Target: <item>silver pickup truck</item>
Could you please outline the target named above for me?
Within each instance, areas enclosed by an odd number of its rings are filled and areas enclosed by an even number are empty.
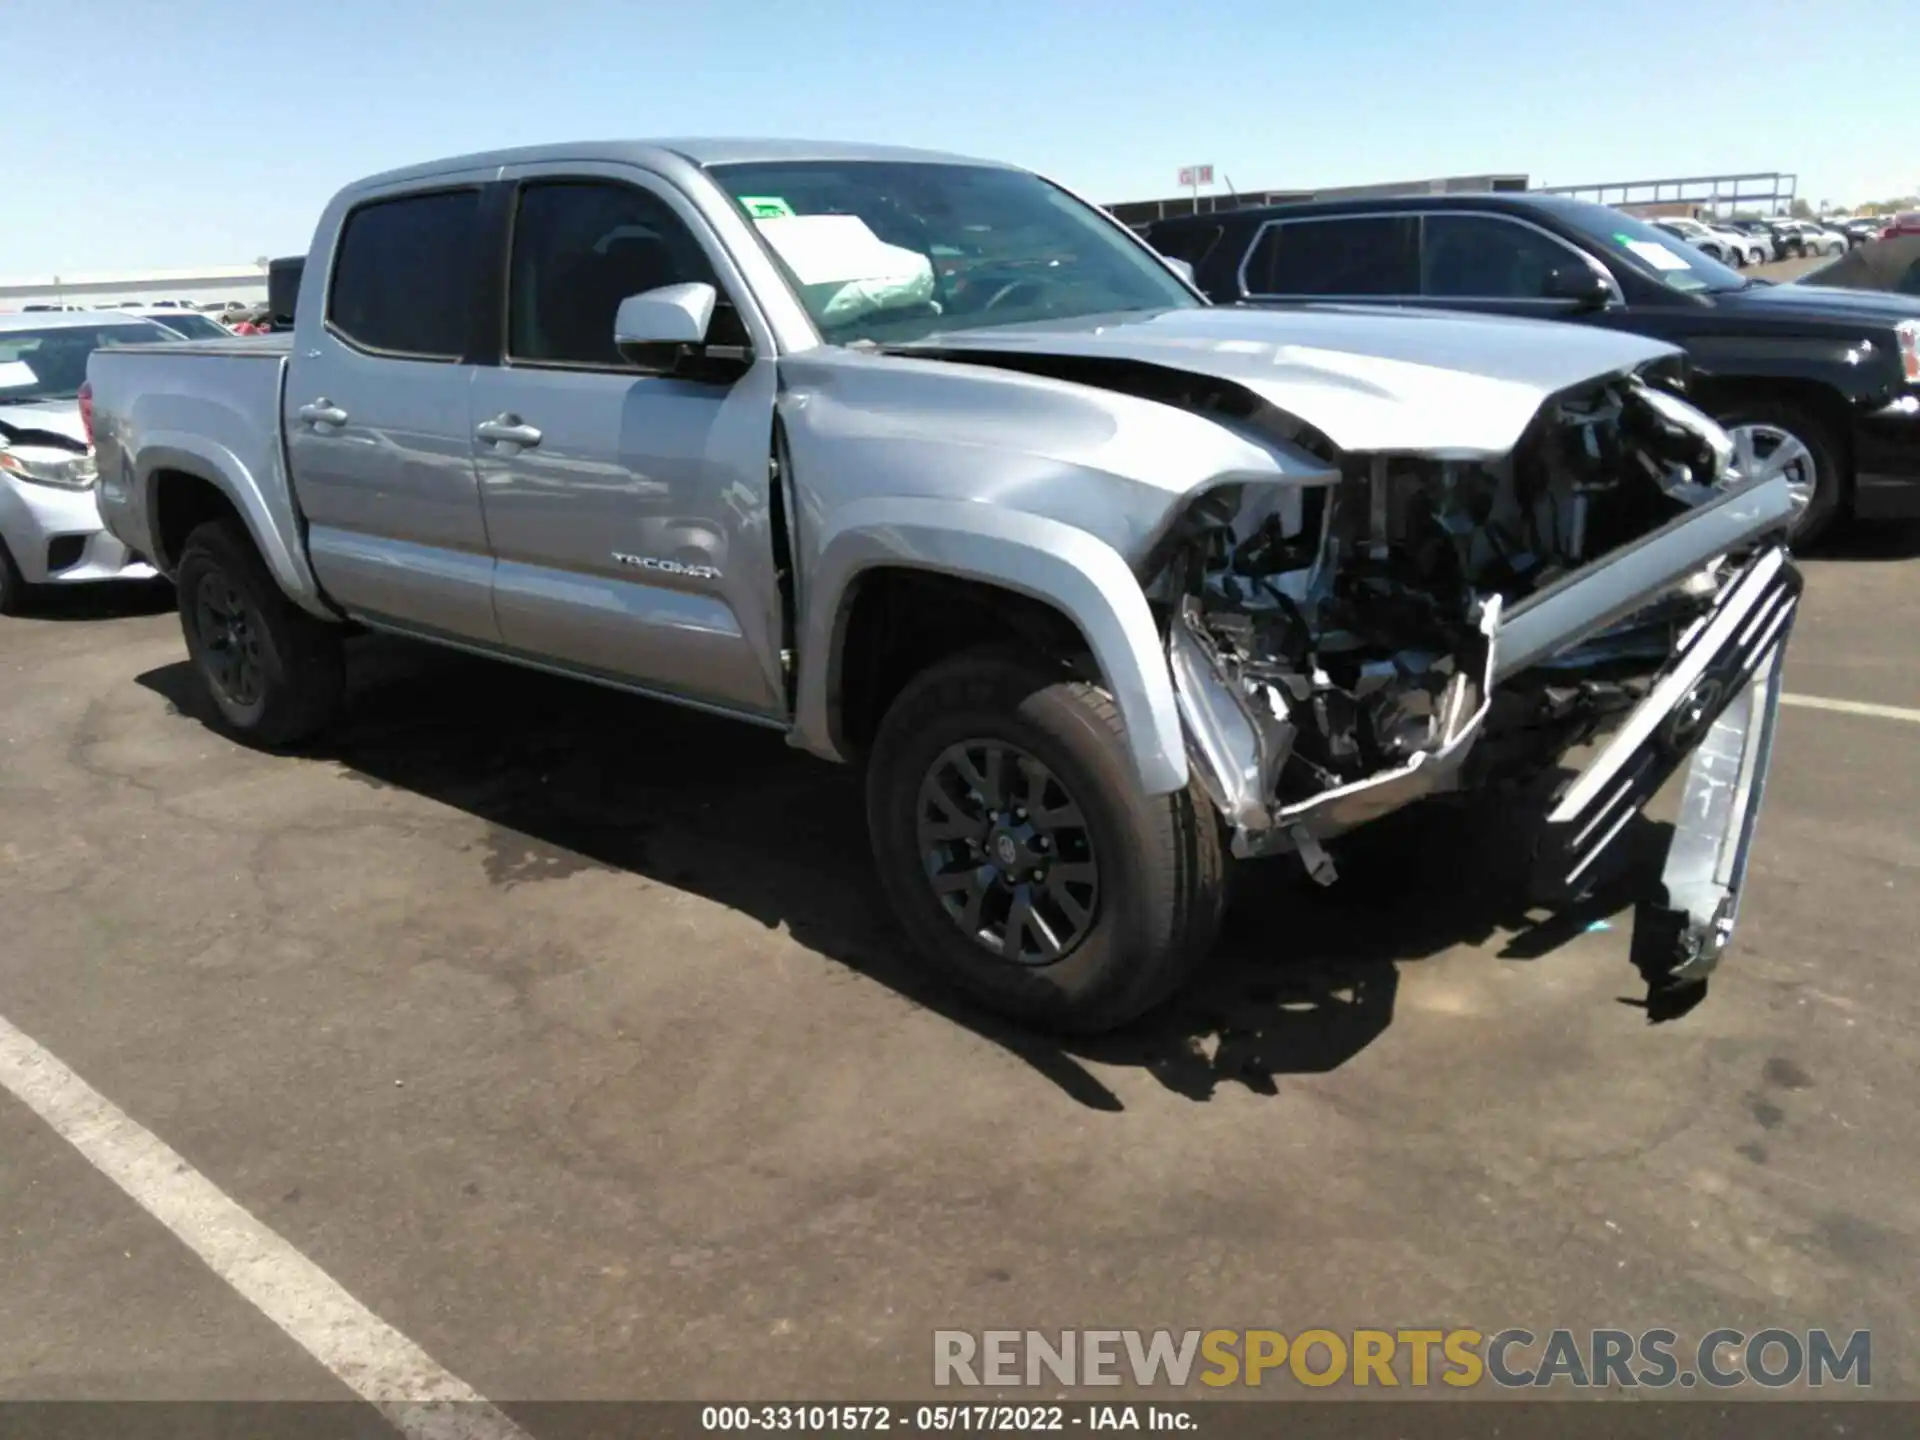
[[[1780,666],[1800,582],[1781,540],[1793,508],[1784,480],[1741,480],[1724,433],[1684,400],[1684,368],[1672,347],[1594,328],[1357,308],[1211,308],[1179,270],[1071,191],[1014,167],[928,153],[794,142],[665,141],[556,146],[449,159],[352,184],[325,210],[303,271],[291,335],[98,352],[89,375],[102,513],[114,534],[176,579],[187,647],[228,730],[265,747],[313,737],[342,704],[344,638],[359,626],[416,637],[774,727],[816,756],[863,763],[878,877],[919,957],[945,979],[1018,1018],[1085,1030],[1122,1024],[1168,996],[1213,940],[1229,861],[1290,853],[1330,883],[1334,837],[1425,796],[1553,776],[1573,752],[1583,766],[1541,805],[1540,885],[1551,896],[1592,885],[1610,842],[1684,762],[1683,802],[1657,903],[1677,984],[1705,973],[1729,938],[1768,761]]]

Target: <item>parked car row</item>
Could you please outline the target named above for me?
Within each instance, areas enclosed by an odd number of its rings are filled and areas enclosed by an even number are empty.
[[[91,305],[66,302],[31,302],[19,307],[22,314],[128,312],[144,315],[159,314],[208,314],[228,325],[235,323],[234,316],[260,307],[238,300],[203,302],[169,299],[146,301],[117,301]]]
[[[1714,259],[1736,268],[1793,258],[1839,255],[1870,237],[1864,230],[1856,234],[1853,229],[1801,220],[1786,219],[1770,220],[1750,219],[1707,222],[1684,217],[1656,217],[1648,223],[1684,241]]]
[[[1920,306],[1905,296],[1746,279],[1668,229],[1595,204],[1565,197],[1520,193],[1330,201],[1161,219],[1145,229],[1149,243],[1192,266],[1202,289],[1217,303],[1271,305],[1348,301],[1559,319],[1658,337],[1686,348],[1691,365],[1689,395],[1729,428],[1743,473],[1788,475],[1800,510],[1796,538],[1809,543],[1842,515],[1920,477]]]
[[[1764,263],[1774,258],[1773,246],[1769,239],[1729,226],[1710,226],[1698,220],[1682,217],[1661,217],[1650,221],[1654,226],[1684,241],[1714,259],[1737,268]]]

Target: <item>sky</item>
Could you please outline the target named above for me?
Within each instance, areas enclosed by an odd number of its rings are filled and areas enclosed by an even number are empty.
[[[731,4],[642,0],[0,0],[0,207],[0,280],[246,262],[305,250],[324,200],[352,178],[416,161],[516,144],[669,135],[769,135],[919,145],[1012,161],[1046,173],[1102,203],[1174,195],[1179,167],[1205,163],[1240,189],[1294,188],[1506,171],[1555,185],[1737,171],[1797,171],[1803,199],[1849,204],[1920,190],[1920,71],[1911,0],[1612,1],[1605,6],[1536,0],[1185,0],[1155,5],[1135,0],[738,0]]]

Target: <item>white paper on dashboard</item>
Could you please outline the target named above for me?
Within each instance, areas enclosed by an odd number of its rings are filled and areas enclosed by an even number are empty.
[[[1656,268],[1665,271],[1687,270],[1691,268],[1688,261],[1658,242],[1627,240],[1626,247]]]
[[[861,217],[854,215],[801,215],[759,219],[754,223],[804,286],[856,280],[908,279],[920,269],[931,268],[925,256],[881,241]]]
[[[882,242],[861,217],[852,215],[796,215],[757,218],[755,225],[786,264],[826,324],[840,324],[878,310],[931,301],[935,289],[932,264],[924,254]]]
[[[0,390],[24,388],[38,383],[39,377],[30,365],[22,360],[0,362]]]

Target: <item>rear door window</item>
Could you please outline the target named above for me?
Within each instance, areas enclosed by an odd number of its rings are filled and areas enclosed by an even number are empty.
[[[1249,294],[1272,296],[1416,296],[1419,292],[1419,220],[1415,216],[1381,215],[1287,221],[1267,225],[1260,233],[1246,264],[1245,287]]]
[[[480,228],[480,190],[470,188],[406,196],[364,204],[349,215],[341,233],[328,297],[327,320],[331,329],[358,348],[412,358],[453,361],[466,354],[473,315],[475,266]]]

